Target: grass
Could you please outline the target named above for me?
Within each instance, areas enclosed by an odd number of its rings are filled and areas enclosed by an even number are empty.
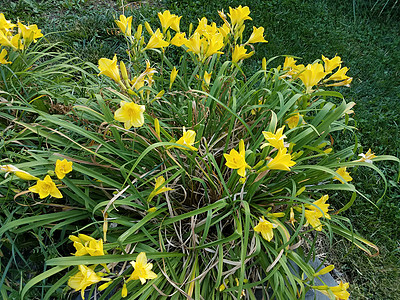
[[[134,23],[145,20],[155,24],[157,20],[156,13],[163,8],[169,8],[173,13],[184,15],[182,27],[187,26],[189,21],[196,23],[197,16],[204,15],[210,20],[220,23],[216,10],[223,8],[226,13],[229,6],[249,5],[255,25],[266,27],[266,39],[270,42],[265,46],[258,46],[254,64],[260,64],[262,57],[271,57],[285,53],[301,57],[303,63],[310,63],[322,54],[329,57],[340,55],[354,78],[352,87],[340,89],[348,101],[356,101],[355,116],[359,130],[357,136],[362,138],[365,149],[372,148],[375,153],[400,156],[399,116],[400,112],[400,38],[398,34],[398,10],[387,10],[380,14],[373,6],[375,1],[354,1],[348,4],[337,0],[328,2],[320,0],[309,2],[297,0],[245,1],[223,1],[215,3],[202,1],[167,1],[135,4],[130,2],[124,2],[126,14],[134,16]],[[328,252],[331,260],[352,284],[352,299],[396,299],[400,291],[400,253],[399,249],[400,231],[400,188],[396,180],[398,169],[386,163],[385,172],[389,180],[389,190],[378,210],[359,197],[352,208],[345,215],[354,221],[355,230],[379,246],[382,254],[378,257],[369,258],[356,249],[351,249],[348,244],[334,244]],[[19,18],[39,25],[45,33],[57,31],[46,38],[52,41],[63,42],[63,49],[77,53],[82,59],[96,63],[101,56],[111,58],[115,52],[120,53],[124,40],[115,38],[113,18],[122,12],[120,3],[113,1],[68,0],[52,1],[21,0],[7,3],[2,9],[8,17]],[[375,202],[380,196],[382,186],[378,177],[372,173],[360,172],[353,176],[359,188]],[[37,238],[52,238],[45,231],[37,233]],[[350,143],[355,139],[352,135],[346,135],[343,143]],[[37,252],[29,259],[35,261],[38,257]],[[284,59],[278,59],[275,64],[282,63]]]

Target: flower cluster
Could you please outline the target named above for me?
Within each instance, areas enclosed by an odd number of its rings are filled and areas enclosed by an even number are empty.
[[[325,86],[349,86],[353,78],[346,75],[346,74],[349,69],[346,67],[342,67],[342,61],[339,56],[329,59],[322,55],[323,64],[318,62],[305,66],[302,64],[296,65],[297,61],[290,57],[286,57],[284,62],[283,69],[286,73],[281,77],[288,77],[292,79],[300,79],[306,88],[306,93],[310,93],[313,92],[313,87],[322,84]],[[329,74],[333,74],[327,78],[326,78]],[[336,72],[332,73],[336,68]],[[335,83],[328,83],[333,81]]]
[[[29,25],[25,25],[20,22],[14,24],[10,21],[5,19],[4,13],[0,13],[0,45],[11,48],[14,50],[22,50],[28,47],[32,42],[36,43],[39,38],[43,37],[41,31],[36,24]]]
[[[102,264],[102,265],[107,273],[99,272],[95,271],[97,265],[88,266],[79,264],[77,273],[69,278],[68,285],[76,291],[81,291],[82,298],[85,299],[84,295],[86,288],[101,281],[107,281],[97,289],[101,291],[108,287],[115,279],[122,277],[126,283],[123,284],[123,288],[121,290],[122,297],[126,297],[128,292],[126,284],[128,282],[134,280],[140,280],[143,285],[148,280],[157,278],[157,274],[152,271],[153,265],[147,262],[146,253],[142,252],[138,254],[136,261],[132,261],[131,264],[133,268],[133,271],[127,280],[121,276],[114,275],[109,269],[106,264]],[[103,240],[101,239],[97,240],[84,234],[80,234],[77,236],[69,236],[70,240],[74,242],[74,246],[76,250],[75,256],[81,256],[85,255],[96,256],[101,256],[107,254],[103,249]]]

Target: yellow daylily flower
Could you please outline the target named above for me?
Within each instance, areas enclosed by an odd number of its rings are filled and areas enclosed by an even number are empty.
[[[342,61],[341,62],[341,57],[337,56],[333,57],[335,58],[329,59],[327,58],[322,55],[322,59],[324,63],[325,71],[326,73],[330,73],[333,70],[341,65]]]
[[[121,107],[115,111],[114,115],[114,119],[116,120],[124,123],[124,128],[128,130],[133,126],[134,127],[141,127],[144,123],[144,116],[145,106],[136,104],[137,103],[121,101],[120,104]]]
[[[105,254],[103,248],[103,240],[101,239],[97,240],[92,237],[89,236],[84,234],[78,234],[78,236],[69,235],[69,239],[74,242],[73,243],[74,248],[75,246],[76,251],[77,252],[72,255],[78,256],[82,256],[88,254],[91,256],[100,256]]]
[[[62,179],[66,176],[65,175],[72,171],[72,165],[73,163],[64,159],[63,161],[59,160],[56,161],[55,172],[58,178],[58,179]]]
[[[272,146],[277,149],[280,149],[285,147],[284,144],[284,139],[287,137],[283,133],[285,126],[283,126],[276,131],[276,134],[271,133],[273,132],[268,132],[264,131],[261,133],[265,136],[264,137],[268,142],[261,145],[261,149],[262,149],[267,146]]]
[[[10,38],[3,33],[3,31],[0,31],[0,45],[1,45],[13,48],[15,50],[20,50],[24,49],[24,45],[21,40],[20,37],[21,37],[20,34],[17,34],[11,37]]]
[[[7,61],[5,57],[7,56],[8,52],[7,53],[6,49],[3,49],[0,54],[0,64],[9,64],[13,63],[11,61]]]
[[[195,32],[187,41],[185,44],[186,47],[188,47],[187,52],[192,52],[200,56],[201,52],[202,40],[199,33],[197,32]]]
[[[247,49],[243,46],[236,45],[233,52],[232,57],[232,62],[236,63],[240,60],[245,59],[251,57],[254,53],[254,51],[251,52],[247,54],[246,55]]]
[[[294,64],[298,61],[293,58],[294,57],[287,57],[289,56],[285,57],[284,65],[283,66],[283,70],[289,70],[293,68],[296,64]]]
[[[98,63],[99,63],[98,70],[99,68],[100,72],[98,75],[99,76],[102,74],[112,79],[117,83],[121,83],[121,80],[118,66],[117,65],[117,58],[116,54],[115,54],[112,60],[105,58],[101,58]]]
[[[79,265],[78,268],[79,268],[79,272],[69,278],[68,282],[68,286],[69,286],[77,291],[81,290],[81,295],[82,299],[84,299],[85,289],[89,286],[105,280],[109,280],[111,279],[102,278],[101,276],[97,275],[93,268],[88,267],[84,265]]]
[[[152,198],[157,195],[168,191],[172,191],[173,190],[172,188],[164,187],[165,179],[163,176],[160,176],[156,178],[156,181],[154,189],[150,194],[147,201],[151,201]]]
[[[177,32],[180,32],[180,21],[182,17],[183,16],[175,16],[175,19],[174,17],[172,24],[171,22],[170,28]]]
[[[123,34],[127,36],[131,36],[132,34],[132,16],[129,16],[128,18],[124,15],[120,15],[119,20],[115,20],[116,23],[119,28]]]
[[[137,76],[133,77],[131,81],[130,82],[130,83],[132,86],[133,87],[137,90],[138,90],[144,86],[145,82],[145,78],[144,77],[146,76],[142,76],[136,77]]]
[[[44,180],[38,180],[36,185],[33,186],[29,188],[30,191],[34,193],[38,193],[40,197],[40,199],[42,199],[50,195],[56,198],[61,198],[63,197],[61,193],[56,186],[49,175],[47,175]]]
[[[223,54],[223,52],[219,51],[224,45],[223,36],[220,34],[215,34],[208,40],[208,44],[206,47],[207,50],[205,51],[204,55],[203,60],[214,54]]]
[[[171,70],[170,81],[170,90],[172,87],[173,83],[175,80],[178,73],[178,70],[174,67],[172,71]]]
[[[218,31],[224,38],[227,37],[230,32],[231,29],[230,29],[229,25],[225,24],[222,25],[222,26],[218,28]]]
[[[342,67],[344,68],[339,68],[333,75],[329,77],[326,81],[339,81],[349,79],[350,77],[346,75],[346,74],[349,69],[346,67]]]
[[[143,285],[147,280],[149,280],[157,278],[157,274],[156,274],[152,271],[151,270],[153,266],[153,264],[149,263],[147,263],[147,258],[145,253],[141,252],[137,257],[136,261],[132,261],[131,264],[133,266],[134,270],[130,276],[127,281],[128,282],[132,280],[140,280]]]
[[[196,134],[193,130],[188,130],[187,132],[184,126],[183,131],[183,135],[176,143],[181,145],[186,146],[186,147],[182,147],[176,146],[176,147],[181,149],[188,150],[187,147],[189,148],[189,149],[193,151],[197,151],[198,149],[194,147],[193,146],[195,142]]]
[[[244,141],[240,139],[239,146],[239,152],[232,148],[229,154],[223,154],[226,160],[226,161],[225,165],[229,168],[233,169],[237,169],[237,174],[242,177],[246,177],[246,168],[251,169],[251,167],[246,163],[245,158],[245,150]]]
[[[262,216],[259,221],[258,225],[253,228],[255,232],[260,232],[263,238],[268,241],[270,242],[272,239],[274,234],[273,231],[274,228],[277,228],[277,225],[272,223],[268,221]]]
[[[339,174],[339,175],[345,179],[345,181],[344,181],[338,177],[337,176],[333,177],[334,180],[338,180],[342,183],[344,183],[352,181],[353,179],[350,175],[350,173],[346,171],[346,167],[342,167],[335,171]]]
[[[297,163],[291,160],[292,158],[290,154],[287,154],[287,148],[279,148],[278,153],[275,158],[270,161],[267,165],[270,169],[272,169],[290,171],[290,167],[294,166]]]
[[[326,202],[329,198],[329,195],[325,195],[316,201],[314,201],[312,205],[306,205],[305,215],[307,222],[304,226],[308,226],[309,223],[316,231],[321,231],[322,229],[322,225],[319,219],[322,217],[324,217],[328,219],[332,219],[328,213],[329,209],[328,210],[329,204],[326,204]]]
[[[0,166],[0,170],[7,173],[6,176],[9,172],[10,173],[14,175],[23,180],[38,180],[40,179],[32,175],[25,171],[23,171],[14,166],[10,164],[8,165],[2,165]]]
[[[372,159],[376,157],[378,157],[373,153],[372,153],[371,149],[369,149],[366,154],[362,153],[358,155],[358,156],[362,157],[358,160],[355,161],[357,162],[362,162],[373,163]]]
[[[22,33],[22,37],[24,38],[25,43],[28,43],[32,41],[35,43],[37,42],[37,39],[43,37],[43,33],[42,35],[40,28],[39,30],[36,24],[34,24],[27,26],[23,24],[20,22],[18,22],[18,27],[21,33]]]
[[[0,13],[0,31],[2,31],[7,37],[7,35],[11,35],[11,31],[16,25],[12,23],[11,22],[11,21],[5,19],[5,17],[3,13]]]
[[[291,130],[299,125],[300,117],[302,117],[302,123],[300,124],[306,124],[306,123],[303,118],[303,115],[301,115],[297,112],[296,114],[292,116],[285,120],[285,123],[289,125],[288,126]]]
[[[148,43],[144,49],[150,49],[163,48],[169,46],[169,44],[167,41],[163,40],[163,35],[160,30],[161,29],[157,29],[155,33],[151,36]]]
[[[166,32],[168,28],[170,28],[171,27],[174,31],[179,32],[180,32],[179,26],[180,20],[183,17],[179,17],[173,14],[171,14],[169,10],[167,10],[162,13],[160,12],[159,11],[158,16],[164,33],[165,32]]]
[[[343,283],[341,280],[338,286],[330,287],[325,285],[321,286],[312,286],[313,289],[317,290],[325,295],[329,297],[329,295],[328,290],[329,290],[334,294],[335,298],[335,300],[348,300],[350,296],[350,293],[346,291],[349,287],[349,283]]]
[[[233,10],[230,6],[229,8],[229,12],[228,16],[230,17],[232,26],[234,26],[236,25],[240,27],[246,19],[247,20],[252,20],[252,18],[250,16],[249,18],[250,10],[248,6],[242,7],[240,4],[240,6],[234,9]]]
[[[306,93],[311,93],[312,91],[312,87],[318,84],[320,80],[326,76],[323,65],[318,63],[314,63],[316,64],[309,64],[298,76],[306,87]]]
[[[188,42],[188,41],[185,37],[185,33],[181,33],[177,32],[170,42],[173,45],[180,47]]]
[[[252,43],[266,43],[269,42],[265,40],[263,36],[264,34],[264,28],[262,27],[257,28],[253,26],[253,31],[248,41],[247,40],[247,44]]]

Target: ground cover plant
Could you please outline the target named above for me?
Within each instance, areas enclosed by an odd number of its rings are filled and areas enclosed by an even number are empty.
[[[270,68],[274,61],[262,61],[254,73],[246,76],[246,62],[253,53],[247,45],[248,52],[240,45],[266,41],[260,27],[245,35],[241,32],[242,24],[235,19],[235,11],[231,11],[225,27],[211,24],[204,19],[186,30],[186,38],[179,34],[179,17],[163,12],[159,32],[149,26],[131,28],[129,19],[119,18],[118,28],[127,37],[129,57],[124,63],[116,57],[101,58],[98,67],[87,65],[73,70],[67,69],[51,80],[54,88],[63,77],[65,82],[59,90],[66,90],[64,104],[49,111],[35,107],[37,87],[24,83],[21,87],[30,86],[33,94],[18,95],[20,87],[14,83],[5,98],[4,119],[16,130],[7,137],[7,163],[19,160],[18,169],[3,163],[3,170],[15,176],[7,177],[4,193],[10,200],[15,194],[30,208],[17,223],[11,219],[18,210],[7,213],[2,233],[8,234],[6,243],[29,232],[54,241],[55,234],[59,241],[51,246],[55,253],[45,252],[47,263],[56,267],[37,276],[25,286],[21,293],[35,295],[35,284],[45,280],[56,282],[51,288],[42,285],[42,296],[49,297],[67,283],[76,290],[94,290],[98,281],[107,281],[102,297],[117,290],[115,297],[158,297],[159,289],[178,298],[183,295],[225,297],[244,293],[250,298],[254,287],[268,281],[264,292],[283,298],[293,298],[309,289],[316,272],[307,266],[308,258],[315,253],[314,236],[302,230],[307,221],[309,232],[341,233],[371,254],[366,245],[374,245],[354,235],[338,214],[349,208],[355,196],[356,187],[347,183],[351,178],[344,166],[371,167],[384,178],[370,160],[397,159],[361,150],[358,145],[332,150],[332,134],[352,130],[351,103],[346,104],[339,93],[323,91],[328,84],[345,85],[351,82],[338,56],[331,60],[324,57],[305,67],[288,57],[281,68]],[[336,190],[347,190],[349,204],[332,212],[327,209]],[[288,272],[286,257],[296,261],[308,278]],[[19,154],[16,160],[13,143],[24,140],[28,157]],[[11,82],[12,75],[31,77],[15,68],[13,61],[4,82]],[[36,205],[49,206],[46,219],[31,209],[33,200]],[[103,264],[133,260],[133,267],[120,264],[108,266]],[[39,181],[35,184],[23,184],[14,177]],[[72,251],[77,257],[50,260],[51,256],[69,256]],[[105,269],[96,275],[87,265],[100,264],[96,270]],[[296,242],[310,243],[305,254]],[[71,265],[79,265],[64,276],[64,269]],[[19,193],[25,187],[37,195]],[[138,280],[152,279],[142,288]],[[147,265],[147,258],[154,258],[154,266]],[[82,276],[91,274],[91,279],[85,283]],[[61,246],[69,244],[70,249],[64,252]],[[261,269],[271,272],[267,274],[256,273]],[[345,284],[338,288],[346,295]],[[170,51],[174,53],[172,60],[167,59]],[[26,218],[27,214],[37,215],[32,219]],[[17,249],[15,257],[23,260]],[[285,290],[282,281],[292,288]],[[22,111],[16,117],[11,111]],[[318,288],[331,295],[329,289]],[[101,78],[110,77],[115,83]],[[34,178],[25,173],[24,166]],[[1,289],[4,296],[10,291]]]

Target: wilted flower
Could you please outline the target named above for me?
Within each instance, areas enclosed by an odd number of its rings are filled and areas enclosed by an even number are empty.
[[[254,231],[259,232],[261,233],[263,238],[268,241],[271,241],[273,237],[273,229],[278,227],[277,226],[277,225],[270,222],[264,219],[264,217],[262,216],[257,226],[254,227]]]
[[[232,57],[232,62],[236,63],[240,60],[245,59],[251,57],[254,53],[254,51],[251,52],[247,54],[246,55],[247,49],[243,46],[236,45],[233,52]]]
[[[342,183],[344,183],[352,181],[353,179],[350,175],[350,173],[346,171],[346,167],[342,167],[335,171],[344,179],[346,180],[344,181],[338,177],[337,176],[333,177],[334,180],[338,180]]]
[[[290,171],[290,167],[294,166],[297,163],[291,160],[292,158],[290,154],[287,154],[287,148],[279,148],[278,153],[275,158],[270,161],[267,166],[271,169],[281,170]]]
[[[239,146],[239,152],[238,152],[234,149],[231,150],[229,154],[224,154],[224,156],[226,160],[226,166],[229,168],[233,169],[237,169],[237,174],[242,177],[246,177],[246,168],[252,168],[246,163],[245,158],[245,150],[244,141],[240,139]]]
[[[114,116],[115,120],[119,121],[124,123],[124,128],[128,130],[133,126],[134,127],[141,127],[144,123],[144,117],[143,113],[145,110],[145,106],[136,104],[137,103],[121,101],[120,104],[121,107],[115,111]]]
[[[62,179],[66,176],[65,175],[72,171],[72,165],[73,163],[66,160],[66,159],[62,160],[64,161],[58,160],[56,162],[55,172],[58,178],[58,179]]]
[[[156,274],[152,271],[151,270],[153,266],[153,264],[149,263],[147,263],[147,258],[145,253],[141,252],[137,257],[136,261],[132,261],[131,263],[134,269],[133,273],[132,273],[127,281],[128,282],[132,280],[140,280],[143,285],[147,280],[149,280],[157,278],[157,274]]]
[[[36,185],[33,186],[29,188],[30,191],[34,193],[38,193],[40,197],[40,199],[42,199],[50,195],[56,198],[61,198],[63,197],[61,193],[56,186],[49,175],[47,175],[44,180],[38,180]]]
[[[276,134],[271,133],[273,132],[268,132],[264,131],[261,133],[265,136],[264,137],[268,142],[261,145],[261,149],[267,146],[272,146],[277,149],[280,149],[285,147],[284,144],[284,139],[287,137],[283,133],[285,126],[283,126],[276,131]]]
[[[356,162],[365,162],[370,163],[374,162],[371,160],[376,157],[378,157],[372,153],[371,149],[369,149],[366,154],[361,153],[361,154],[357,155],[361,157],[358,161],[357,159]]]
[[[127,36],[131,36],[132,34],[132,29],[131,31],[132,25],[132,16],[129,16],[128,18],[124,15],[120,15],[120,16],[119,20],[115,20],[116,23],[119,28],[123,34]]]
[[[32,175],[25,171],[23,171],[14,166],[10,164],[8,165],[2,165],[0,166],[0,170],[7,173],[11,173],[13,174],[19,178],[25,180],[38,180],[40,179]]]
[[[193,146],[195,142],[196,134],[193,130],[188,130],[187,132],[185,128],[183,128],[183,135],[176,143],[181,145],[186,146],[186,147],[181,147],[177,146],[177,148],[187,150],[187,147],[190,149],[190,150],[197,151],[198,149],[194,147]]]

